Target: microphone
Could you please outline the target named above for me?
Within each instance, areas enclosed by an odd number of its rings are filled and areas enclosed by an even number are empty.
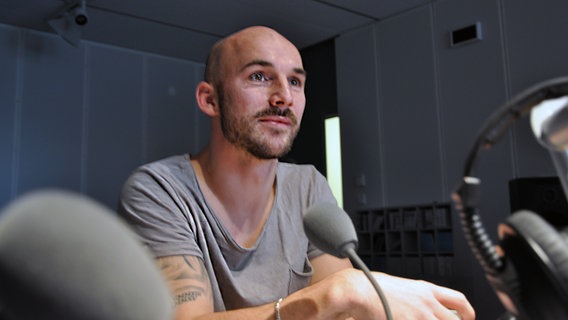
[[[0,212],[0,303],[3,312],[10,319],[82,319],[97,320],[116,319],[139,320],[172,319],[174,307],[168,287],[153,258],[141,244],[133,231],[112,212],[94,201],[74,193],[55,190],[33,192],[14,201]]]
[[[358,242],[357,235],[353,224],[348,214],[336,205],[324,202],[314,205],[307,210],[303,219],[304,230],[308,238],[316,247],[325,252],[339,258],[345,258],[347,257],[361,269],[369,280],[378,294],[386,314],[387,320],[392,320],[391,311],[385,296],[376,280],[372,275],[369,269],[356,253]]]

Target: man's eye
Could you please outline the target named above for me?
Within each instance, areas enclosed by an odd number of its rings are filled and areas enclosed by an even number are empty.
[[[263,73],[257,72],[250,75],[250,79],[254,81],[267,81],[270,79]]]
[[[300,86],[302,85],[302,81],[298,80],[300,79],[294,78],[293,79],[289,79],[291,80],[289,81],[292,86]]]

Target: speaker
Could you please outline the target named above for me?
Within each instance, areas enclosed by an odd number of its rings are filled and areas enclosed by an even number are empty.
[[[568,202],[565,195],[559,177],[525,177],[509,180],[509,200],[511,212],[516,212],[522,210],[527,210],[536,212],[549,223],[555,226],[560,227],[568,225]]]

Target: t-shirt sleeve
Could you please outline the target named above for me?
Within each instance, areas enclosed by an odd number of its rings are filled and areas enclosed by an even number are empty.
[[[182,197],[178,191],[180,186],[176,186],[176,180],[166,177],[157,170],[147,166],[135,171],[124,184],[118,206],[118,214],[130,224],[146,246],[158,257],[188,254],[202,258],[203,255],[197,244],[196,235],[196,227],[192,212],[196,202],[189,197]]]

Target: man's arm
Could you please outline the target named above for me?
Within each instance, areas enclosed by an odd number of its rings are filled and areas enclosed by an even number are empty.
[[[433,315],[438,319],[456,319],[456,316],[450,315],[449,310],[456,310],[463,319],[471,319],[475,318],[475,312],[463,294],[452,289],[441,287],[425,281],[414,280],[391,276],[378,272],[371,272],[385,292],[395,319],[416,319],[429,318]],[[314,275],[310,283],[312,285],[333,274],[345,269],[352,269],[352,265],[349,259],[339,259],[326,253],[311,260],[314,271]],[[361,273],[357,278],[345,282],[361,288],[370,287],[364,283],[371,284]],[[373,289],[369,292],[360,294],[370,298],[369,304],[375,304],[380,305],[380,313],[384,312],[378,296]],[[355,281],[363,281],[359,284]],[[343,272],[349,274],[348,270]],[[386,316],[381,313],[381,317]]]
[[[164,275],[169,285],[176,308],[175,319],[192,319],[197,316],[214,312],[213,303],[213,296],[209,277],[202,261],[197,257],[189,255],[178,255],[158,258],[158,265]]]
[[[200,319],[219,320],[227,319],[234,320],[270,320],[275,319],[275,304],[271,303],[256,307],[235,310],[224,312],[214,313],[212,290],[208,274],[201,259],[192,255],[158,257],[158,265],[165,276],[170,287],[176,307],[175,320],[196,320]],[[338,311],[342,315],[338,317],[337,310],[329,305],[332,301],[325,297],[332,287],[332,283],[311,286],[287,297],[283,297],[285,301],[281,305],[282,319],[338,319],[342,320],[346,318],[344,311]],[[341,266],[346,262],[328,255],[324,255],[336,260]],[[316,259],[316,266],[328,259]],[[330,290],[333,292],[338,290]]]
[[[373,288],[363,273],[345,265],[347,261],[339,259],[333,260],[331,256],[323,255],[311,261],[315,268],[320,268],[315,271],[316,279],[311,285],[286,297],[280,305],[281,319],[308,319],[343,320],[350,317],[357,319],[385,319],[384,311]],[[210,281],[201,259],[193,256],[172,256],[158,259],[158,263],[167,279],[176,303],[176,320],[224,320],[270,320],[275,319],[274,303],[248,308],[224,312],[214,313],[213,298]],[[456,318],[448,309],[456,309],[465,320],[475,319],[475,312],[461,293],[426,282],[394,277],[379,273],[373,273],[385,291],[395,319],[440,319],[455,320]],[[328,272],[332,273],[324,276]]]
[[[171,290],[176,307],[175,320],[195,320],[199,319],[220,320],[248,320],[252,319],[265,320],[270,320],[275,319],[275,310],[274,303],[264,305],[256,307],[236,310],[226,312],[214,313],[213,300],[213,296],[209,277],[201,259],[197,257],[189,255],[171,256],[158,258],[158,264],[166,278]],[[302,301],[294,305],[293,310],[288,310],[289,315],[298,315],[294,319],[299,319],[308,314]],[[306,306],[310,307],[312,303],[308,302]],[[313,314],[313,310],[309,311]]]
[[[328,254],[323,254],[319,256],[310,260],[310,264],[311,262],[314,272],[310,282],[310,286],[311,285],[338,271],[353,267],[349,259],[340,259]]]

